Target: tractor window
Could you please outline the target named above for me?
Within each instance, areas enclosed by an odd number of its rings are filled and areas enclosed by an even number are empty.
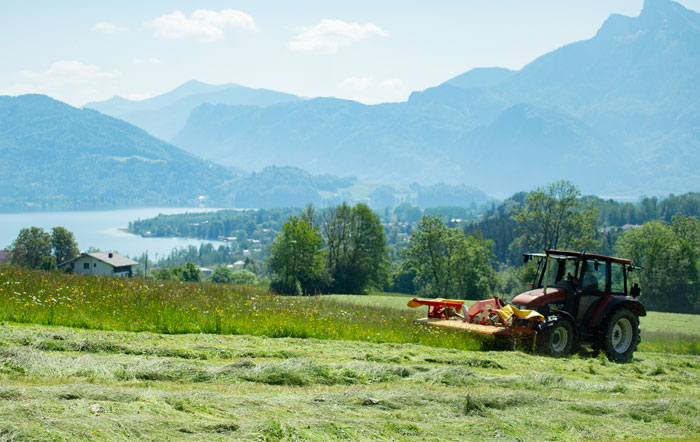
[[[624,269],[622,264],[616,263],[611,263],[611,293],[618,294],[625,294],[625,288]]]
[[[552,258],[549,260],[550,264],[547,286],[550,287],[570,287],[574,290],[577,285],[576,277],[578,268],[578,262],[571,259],[558,259]],[[544,278],[544,270],[542,273],[542,281]],[[542,288],[541,282],[537,288]]]
[[[586,292],[596,292],[603,293],[605,292],[606,278],[606,266],[604,262],[597,262],[590,260],[592,261],[588,261],[587,260],[582,279],[582,289]]]

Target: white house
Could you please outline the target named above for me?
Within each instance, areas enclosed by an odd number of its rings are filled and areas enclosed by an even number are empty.
[[[94,252],[92,253],[83,253],[78,257],[60,264],[59,268],[67,266],[72,273],[81,274],[99,275],[117,277],[130,277],[132,274],[132,266],[138,263],[113,252]]]

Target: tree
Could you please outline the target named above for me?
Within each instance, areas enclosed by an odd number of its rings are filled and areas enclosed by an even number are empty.
[[[51,256],[51,236],[41,228],[38,227],[22,228],[19,234],[11,246],[12,254],[12,262],[17,265],[30,268],[40,268],[45,258]]]
[[[591,206],[584,208],[577,198],[580,194],[579,190],[571,183],[567,181],[559,181],[544,187],[538,188],[530,192],[526,198],[524,207],[515,211],[513,217],[518,222],[517,230],[522,236],[524,245],[534,250],[561,249],[570,249],[583,250],[595,248],[597,244],[596,237],[597,211]]]
[[[351,208],[345,203],[337,207],[326,211],[323,217],[322,223],[327,252],[326,256],[327,269],[331,279],[331,291],[335,293],[364,293],[371,287],[382,288],[388,279],[388,258],[386,246],[386,239],[380,218],[366,205],[361,203]]]
[[[215,268],[210,278],[212,282],[219,283],[249,285],[255,284],[257,281],[257,277],[253,272],[243,269],[234,272],[233,270],[224,266],[220,266]]]
[[[172,268],[172,273],[175,279],[186,282],[197,282],[201,280],[201,273],[198,267],[194,264],[190,262],[186,262],[184,266],[180,267],[176,267]]]
[[[467,236],[457,228],[449,229],[437,216],[423,216],[412,236],[405,254],[410,266],[417,271],[417,283],[423,293],[430,296],[450,297],[464,299],[479,299],[487,297],[496,281],[491,262],[493,255],[491,241],[484,240],[479,237]]]
[[[399,222],[407,222],[411,223],[415,222],[419,220],[422,214],[421,208],[415,207],[408,203],[400,203],[394,210],[394,214]]]
[[[232,283],[233,274],[232,270],[224,266],[220,266],[215,268],[210,277],[212,282],[217,283],[223,283],[228,284]]]
[[[177,280],[176,276],[171,271],[168,267],[162,267],[153,270],[149,273],[152,277],[158,280],[163,280],[168,281],[173,280]]]
[[[401,293],[414,294],[416,291],[415,280],[416,282],[417,273],[409,261],[405,261],[391,274],[391,282],[386,291],[398,292]]]
[[[272,245],[269,261],[269,266],[274,275],[271,288],[279,293],[300,295],[307,292],[316,292],[322,288],[323,274],[323,254],[321,248],[323,241],[318,227],[300,217],[292,216],[282,227],[281,231],[276,237]],[[309,217],[308,213],[303,216]]]
[[[244,269],[242,269],[232,273],[231,284],[248,285],[252,285],[258,283],[256,275],[252,272]]]
[[[685,313],[691,312],[700,313],[700,271],[698,267],[698,243],[692,241],[700,231],[700,221],[682,217],[674,217],[673,224],[669,225],[661,221],[652,221],[645,223],[642,227],[628,230],[618,241],[616,248],[619,254],[628,258],[643,268],[633,273],[632,278],[638,278],[641,285],[644,304],[650,310]]]
[[[78,256],[80,254],[77,243],[72,232],[63,227],[53,227],[51,235],[51,246],[56,263],[60,264]]]

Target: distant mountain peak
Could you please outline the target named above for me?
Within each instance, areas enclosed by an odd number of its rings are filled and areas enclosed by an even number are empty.
[[[700,17],[700,14],[686,8],[679,3],[671,0],[645,0],[642,10],[639,17],[643,22],[656,22],[683,17],[684,18],[695,18]]]
[[[641,14],[641,15],[648,14],[656,14],[662,12],[667,12],[676,11],[680,9],[686,10],[682,5],[672,0],[644,0],[643,8]]]
[[[673,29],[680,32],[700,32],[700,14],[686,8],[682,5],[672,0],[645,0],[643,8],[638,17],[631,17],[618,14],[611,14],[598,31],[597,36],[606,37],[624,37],[640,31],[663,31]]]

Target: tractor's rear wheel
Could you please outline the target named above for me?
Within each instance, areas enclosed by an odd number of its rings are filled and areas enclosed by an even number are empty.
[[[618,362],[626,362],[631,359],[639,341],[638,317],[626,308],[619,308],[611,313],[606,319],[601,330],[600,343],[600,347],[606,354],[611,361]]]
[[[537,335],[536,341],[539,352],[545,354],[556,357],[562,357],[571,354],[575,346],[575,331],[573,323],[567,318],[563,317],[558,317],[554,324]]]

